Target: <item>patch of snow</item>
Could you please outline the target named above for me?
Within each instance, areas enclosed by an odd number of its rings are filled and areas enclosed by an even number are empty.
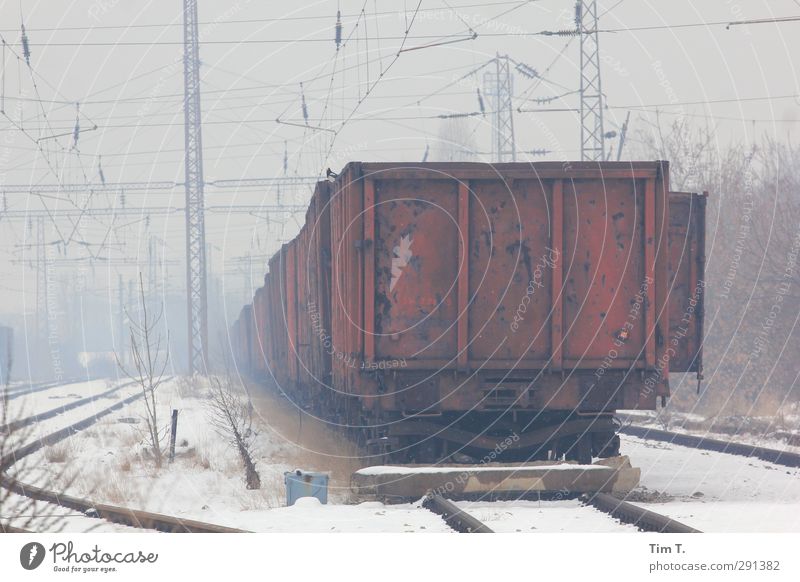
[[[583,505],[577,500],[527,501],[471,502],[456,502],[457,506],[487,525],[492,530],[498,533],[634,533],[639,530],[632,525],[624,524],[607,514],[592,507]]]
[[[356,472],[362,475],[404,475],[427,474],[459,474],[466,471],[471,473],[478,472],[514,472],[534,469],[551,470],[603,470],[608,471],[610,467],[595,465],[580,465],[568,463],[551,464],[509,466],[477,466],[465,465],[460,467],[412,466],[373,466],[360,469]]]
[[[752,458],[695,449],[621,435],[621,452],[630,456],[633,466],[641,468],[640,488],[667,493],[675,499],[667,503],[647,504],[653,511],[665,514],[700,530],[734,532],[800,532],[800,469],[787,467]]]

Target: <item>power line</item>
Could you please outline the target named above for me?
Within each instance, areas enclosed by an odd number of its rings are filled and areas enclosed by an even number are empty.
[[[183,26],[178,22],[171,23],[157,23],[114,25],[105,25],[78,27],[27,28],[28,32],[44,32],[116,30],[160,28],[170,28]],[[331,14],[323,15],[292,16],[263,18],[257,18],[242,20],[222,20],[198,22],[199,26],[215,26],[233,24],[243,24],[269,22],[279,22],[318,20],[330,20]],[[447,5],[451,8],[482,8],[514,4],[519,4],[521,0],[507,0],[509,1],[475,3],[455,5]],[[382,11],[373,13],[374,16],[396,16],[404,11]],[[418,12],[437,12],[443,10],[440,8],[421,8]],[[361,13],[348,15],[342,13],[342,18],[358,18]],[[16,29],[0,29],[0,32],[16,32]]]

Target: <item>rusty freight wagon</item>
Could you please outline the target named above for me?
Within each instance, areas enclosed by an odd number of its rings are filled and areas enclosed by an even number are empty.
[[[652,409],[669,395],[669,372],[701,372],[705,196],[669,192],[667,162],[528,164],[428,163],[349,163],[333,183],[318,183],[300,233],[271,259],[265,285],[235,325],[240,366],[274,383],[292,400],[310,413],[348,429],[373,451],[398,460],[432,461],[463,454],[478,459],[493,451],[502,459],[565,458],[584,460],[619,452],[613,416],[617,409]]]

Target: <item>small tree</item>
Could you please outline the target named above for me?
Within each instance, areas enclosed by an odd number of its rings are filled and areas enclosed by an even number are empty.
[[[124,374],[140,386],[145,404],[145,416],[146,430],[145,439],[153,454],[156,467],[160,468],[163,461],[162,439],[166,436],[158,425],[157,390],[164,381],[164,376],[169,360],[169,333],[164,343],[161,333],[157,331],[163,315],[163,307],[155,317],[148,313],[141,272],[139,276],[140,292],[141,314],[138,324],[129,314],[130,344],[131,360],[136,371],[129,371],[115,354],[118,366]],[[162,343],[166,346],[162,352]]]
[[[251,490],[260,489],[261,481],[252,458],[253,444],[255,433],[252,429],[252,403],[236,392],[229,376],[221,378],[215,376],[210,378],[211,391],[210,410],[210,420],[220,435],[230,442],[237,450],[244,466],[246,487]]]

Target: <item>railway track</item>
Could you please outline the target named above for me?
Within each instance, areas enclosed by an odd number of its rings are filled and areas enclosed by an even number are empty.
[[[98,518],[109,522],[142,529],[150,529],[162,532],[179,533],[225,533],[242,532],[243,530],[134,509],[104,504],[95,503],[90,500],[66,495],[54,491],[24,483],[8,475],[8,470],[16,463],[46,446],[52,445],[65,439],[94,424],[99,420],[142,397],[142,393],[138,392],[84,419],[27,444],[19,447],[0,459],[0,486],[31,499],[78,511],[88,517]],[[25,426],[48,417],[51,411],[23,419]],[[84,405],[112,391],[81,400]],[[18,528],[6,527],[9,532]]]
[[[633,525],[643,531],[662,533],[702,533],[700,531],[675,520],[604,493],[598,493],[584,498],[586,504],[590,505],[608,514],[622,522]]]
[[[583,506],[592,506],[622,523],[629,524],[644,532],[669,533],[703,533],[698,530],[675,520],[604,493],[582,496]],[[464,509],[460,508],[456,504],[440,495],[429,495],[423,503],[423,507],[441,516],[452,529],[460,533],[495,533],[491,528]]]
[[[44,412],[35,414],[25,418],[19,419],[1,426],[0,427],[0,433],[8,433],[13,432],[39,421],[49,419],[68,411],[88,404],[102,398],[106,398],[114,394],[123,388],[130,386],[134,383],[131,381],[116,386],[106,391],[65,404]]]
[[[800,467],[800,454],[788,451],[783,451],[742,443],[731,442],[718,439],[680,433],[634,425],[624,425],[619,429],[620,433],[644,439],[670,443],[686,447],[749,457],[754,457],[762,460],[789,467]]]
[[[458,507],[452,502],[439,495],[432,495],[427,497],[423,503],[423,507],[441,516],[451,528],[460,533],[495,533],[491,529],[476,518]]]
[[[0,391],[0,399],[13,400],[20,397],[77,382],[83,381],[86,379],[68,379],[70,380],[51,381],[12,387]]]

